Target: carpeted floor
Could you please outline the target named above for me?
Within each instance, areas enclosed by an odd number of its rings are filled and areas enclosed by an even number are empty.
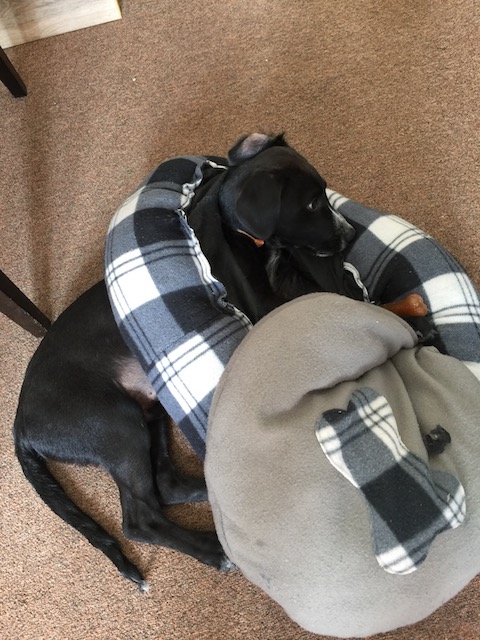
[[[249,0],[218,2],[210,0],[125,0],[121,21],[8,49],[8,54],[28,85],[29,97],[16,101],[0,85],[0,231],[2,254],[0,267],[52,318],[101,275],[103,238],[113,211],[156,163],[178,153],[224,153],[240,134],[256,130],[285,131],[289,140],[315,164],[334,189],[372,206],[397,213],[431,233],[463,262],[476,284],[480,286],[480,171],[479,46],[480,8],[475,0],[436,2],[353,0]],[[2,316],[0,320],[0,384],[2,391],[0,469],[0,637],[18,640],[237,640],[305,640],[316,637],[298,628],[280,609],[239,574],[223,576],[173,551],[125,542],[125,547],[147,574],[152,587],[150,595],[140,595],[105,558],[45,507],[24,479],[12,452],[11,427],[24,370],[39,341]],[[480,583],[479,578],[423,623],[382,636],[386,640],[473,640],[480,637]],[[56,467],[71,492],[104,525],[120,535],[120,512],[116,487],[101,470]],[[207,505],[172,509],[172,516],[191,526],[212,526]],[[202,471],[186,445],[177,437],[177,457],[185,468]]]

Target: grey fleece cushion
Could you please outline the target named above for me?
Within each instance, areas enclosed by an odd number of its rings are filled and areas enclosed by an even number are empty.
[[[207,440],[206,475],[216,528],[228,555],[246,577],[275,599],[300,626],[316,633],[338,637],[363,637],[413,623],[423,618],[456,594],[480,571],[480,428],[480,383],[462,363],[429,347],[417,347],[415,334],[405,322],[383,309],[332,294],[314,294],[297,299],[275,310],[254,327],[234,353],[218,385],[211,408]],[[436,477],[456,478],[466,494],[466,516],[460,525],[439,533],[429,541],[420,565],[406,575],[388,573],[379,563],[375,553],[374,522],[363,492],[334,467],[320,446],[316,431],[325,413],[331,420],[332,410],[345,411],[355,393],[366,388],[386,399],[394,417],[403,446]],[[429,458],[421,437],[439,424],[449,431],[453,441],[443,454]],[[398,491],[399,509],[409,509],[409,497]]]

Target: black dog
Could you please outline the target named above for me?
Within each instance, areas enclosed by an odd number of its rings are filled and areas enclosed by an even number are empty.
[[[184,552],[220,570],[229,570],[229,563],[214,533],[191,531],[174,524],[163,514],[162,505],[208,499],[203,479],[181,477],[173,467],[169,457],[167,437],[168,416],[158,401],[140,366],[125,344],[114,320],[103,280],[87,291],[61,314],[39,346],[28,367],[20,396],[14,431],[16,453],[27,478],[48,506],[108,556],[124,576],[144,588],[145,584],[140,572],[124,555],[116,540],[71,501],[47,468],[47,460],[52,459],[79,464],[101,465],[110,473],[119,487],[125,536],[134,540],[162,545]],[[325,256],[339,255],[354,235],[353,228],[329,206],[325,192],[325,182],[311,165],[288,145],[283,138],[253,134],[239,141],[229,152],[230,165],[219,195],[219,204],[226,231],[226,239],[255,292],[253,304],[255,320],[279,304],[316,286],[306,273],[297,275],[298,291],[283,292],[275,283],[274,253],[289,247]],[[227,291],[229,299],[240,306],[234,282],[230,282]],[[211,264],[213,273],[223,282],[221,272],[229,269],[227,265]]]
[[[326,182],[308,162],[287,145],[283,137],[267,138],[260,134],[254,134],[238,141],[228,154],[229,164],[236,168],[231,170],[220,197],[220,201],[227,221],[232,228],[239,228],[262,240],[273,240],[291,246],[309,248],[318,256],[330,256],[343,250],[354,237],[354,228],[330,206],[326,193]]]

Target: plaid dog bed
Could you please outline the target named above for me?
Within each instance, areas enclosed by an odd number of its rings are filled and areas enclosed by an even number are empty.
[[[160,401],[200,457],[204,458],[207,421],[212,395],[228,360],[251,326],[250,320],[226,300],[225,287],[213,275],[194,232],[188,223],[186,213],[199,186],[211,183],[214,190],[225,169],[214,158],[194,157],[179,157],[159,165],[132,196],[118,209],[111,222],[106,239],[105,252],[105,279],[115,319],[128,346],[137,357]],[[213,230],[215,219],[210,210]]]
[[[160,401],[202,459],[205,455],[205,442],[209,411],[214,391],[229,359],[256,320],[250,283],[238,276],[239,269],[222,269],[222,283],[213,275],[203,247],[208,246],[216,264],[215,250],[228,251],[222,235],[216,195],[227,170],[225,158],[186,156],[171,159],[159,165],[117,211],[110,224],[105,243],[105,278],[115,319],[126,342],[141,364]],[[477,295],[470,281],[453,257],[424,233],[401,219],[374,211],[329,190],[330,203],[356,227],[358,235],[347,255],[345,269],[360,278],[358,283],[373,302],[386,303],[416,291],[423,296],[431,311],[431,318],[438,331],[437,348],[469,363],[473,371],[480,369],[480,307]],[[222,259],[233,265],[234,257],[230,254]],[[230,302],[226,298],[226,287],[230,292]],[[241,291],[241,298],[236,298],[236,291]],[[229,281],[235,271],[235,281]]]
[[[438,332],[434,345],[442,352],[462,360],[480,378],[480,303],[477,291],[461,265],[452,255],[429,235],[397,216],[380,212],[348,199],[332,190],[328,194],[332,206],[349,220],[356,229],[357,236],[346,254],[345,259],[357,268],[372,301],[383,304],[404,298],[411,293],[417,293],[422,296],[429,310],[428,317]]]
[[[105,277],[114,315],[125,340],[140,362],[160,400],[200,456],[204,458],[208,423],[207,477],[217,530],[227,553],[249,578],[273,596],[299,624],[312,631],[340,636],[366,635],[395,628],[422,618],[460,590],[476,574],[480,510],[473,496],[479,495],[478,440],[470,416],[477,415],[478,381],[459,360],[478,376],[480,369],[480,306],[477,292],[457,261],[432,238],[404,220],[370,209],[329,190],[330,204],[354,225],[358,235],[344,258],[374,303],[388,303],[415,291],[423,296],[438,334],[435,348],[415,349],[416,335],[402,320],[377,307],[330,294],[306,296],[269,314],[251,330],[256,318],[248,311],[248,294],[241,309],[226,299],[226,283],[213,276],[204,248],[222,241],[216,195],[227,170],[221,157],[179,157],[161,164],[115,214],[106,237]],[[452,434],[452,449],[435,460],[426,458],[421,436],[440,423]],[[405,587],[390,581],[403,574]],[[320,295],[322,305],[309,303]]]

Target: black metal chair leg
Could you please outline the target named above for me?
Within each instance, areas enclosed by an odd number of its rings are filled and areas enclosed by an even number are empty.
[[[25,85],[18,73],[1,47],[0,48],[0,79],[10,91],[14,97],[23,97],[27,95],[27,90]]]
[[[1,270],[0,272],[0,311],[6,315],[15,322],[37,337],[42,337],[50,326],[50,321],[21,291]]]

